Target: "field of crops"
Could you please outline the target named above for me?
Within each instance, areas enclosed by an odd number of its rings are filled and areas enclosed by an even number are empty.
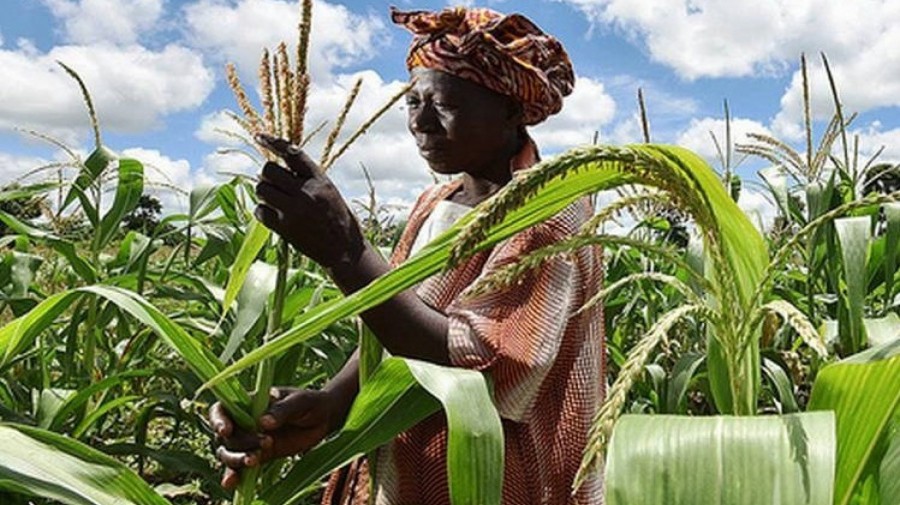
[[[834,120],[818,137],[808,124],[805,153],[773,137],[758,135],[742,146],[716,138],[722,163],[714,169],[687,149],[652,144],[580,146],[544,162],[515,180],[406,263],[359,292],[346,298],[315,263],[297,254],[254,219],[254,180],[238,176],[218,185],[192,189],[187,213],[160,215],[158,201],[149,196],[142,160],[121,158],[105,143],[86,88],[74,70],[65,68],[84,93],[96,147],[85,159],[57,140],[34,132],[68,157],[63,164],[37,168],[27,181],[0,190],[0,504],[36,503],[317,503],[324,476],[355,456],[369,453],[421,419],[444,408],[455,440],[448,453],[453,503],[500,504],[503,434],[483,375],[399,358],[382,359],[382,348],[357,315],[430,276],[551,216],[576,199],[608,190],[618,193],[575,237],[525,257],[474,289],[499,289],[549,258],[594,245],[603,246],[606,269],[604,287],[590,303],[605,306],[608,396],[595,420],[580,476],[604,471],[608,504],[900,504],[900,166],[859,158],[847,128],[853,117],[840,107],[836,85]],[[238,424],[251,429],[267,402],[269,385],[321,386],[360,346],[362,390],[344,429],[304,456],[268,464],[259,472],[246,473],[237,494],[222,489],[206,410],[217,400],[226,405]],[[317,132],[304,131],[305,92],[310,82],[303,58],[292,62],[285,45],[263,56],[260,110],[254,108],[233,71],[228,74],[241,112],[233,118],[249,132],[268,131],[301,145]],[[735,204],[744,182],[735,175],[733,160],[743,155],[768,163],[758,181],[778,208],[775,223],[761,231]],[[370,241],[388,252],[403,227],[373,194],[357,213]],[[356,93],[352,91],[319,159],[329,168],[371,124],[348,133],[341,130]],[[625,215],[626,233],[606,234],[606,224]],[[77,177],[64,180],[62,167],[76,167]],[[299,55],[309,40],[301,25]]]

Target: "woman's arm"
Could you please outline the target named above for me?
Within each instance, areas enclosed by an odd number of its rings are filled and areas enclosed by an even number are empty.
[[[260,202],[255,214],[262,223],[283,237],[299,251],[323,266],[345,295],[359,290],[389,271],[391,267],[365,239],[357,221],[335,186],[303,152],[282,140],[260,135],[256,140],[282,158],[287,165],[286,169],[274,163],[265,164],[257,190]],[[424,303],[412,290],[408,289],[361,315],[363,319],[388,351],[394,354],[442,364],[450,364],[447,348],[447,317]]]

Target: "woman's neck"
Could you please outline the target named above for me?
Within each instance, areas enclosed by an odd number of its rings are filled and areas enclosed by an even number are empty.
[[[448,199],[454,202],[473,207],[490,197],[509,182],[512,178],[511,167],[511,161],[517,155],[524,145],[524,139],[516,136],[508,145],[493,163],[475,172],[464,172],[462,176],[462,185]]]

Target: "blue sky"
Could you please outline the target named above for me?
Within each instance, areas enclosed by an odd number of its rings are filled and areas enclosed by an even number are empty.
[[[579,80],[562,113],[532,132],[546,155],[589,141],[596,130],[605,144],[640,141],[635,91],[643,87],[654,141],[686,145],[715,162],[710,131],[723,138],[722,100],[729,100],[736,140],[749,131],[766,132],[799,146],[802,114],[798,73],[800,52],[809,55],[814,112],[821,121],[832,113],[830,97],[818,54],[824,51],[831,62],[847,111],[860,113],[853,127],[864,155],[886,145],[882,160],[900,162],[900,8],[897,0],[491,0],[467,3],[526,15],[563,41],[574,63]],[[90,131],[76,85],[53,63],[59,59],[79,71],[93,93],[108,146],[153,165],[151,177],[182,189],[225,179],[223,173],[252,173],[256,168],[243,156],[215,154],[218,148],[233,146],[216,128],[234,128],[220,113],[236,106],[222,74],[225,62],[236,62],[247,87],[253,87],[260,50],[296,38],[297,2],[282,0],[0,0],[0,69],[0,183],[8,182],[34,168],[60,159],[61,152],[14,131],[15,126],[51,134],[84,153],[90,146]],[[363,91],[346,127],[350,131],[388,98],[407,76],[403,61],[409,35],[389,22],[388,7],[436,9],[452,4],[444,1],[329,1],[316,1],[311,66],[314,81],[309,124],[333,119],[356,76],[364,79]],[[383,202],[407,203],[432,180],[405,130],[403,111],[398,107],[349,152],[331,173],[349,199],[365,193],[360,164],[368,166]],[[172,208],[183,205],[184,198],[161,189],[163,200]],[[750,191],[742,205],[753,209],[765,203]],[[752,179],[760,162],[744,164],[739,173]]]

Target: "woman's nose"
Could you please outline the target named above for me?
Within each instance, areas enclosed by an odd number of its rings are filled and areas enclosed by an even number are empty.
[[[435,108],[430,104],[425,103],[413,108],[408,109],[409,128],[414,132],[420,132],[424,133],[433,132],[440,128]]]

